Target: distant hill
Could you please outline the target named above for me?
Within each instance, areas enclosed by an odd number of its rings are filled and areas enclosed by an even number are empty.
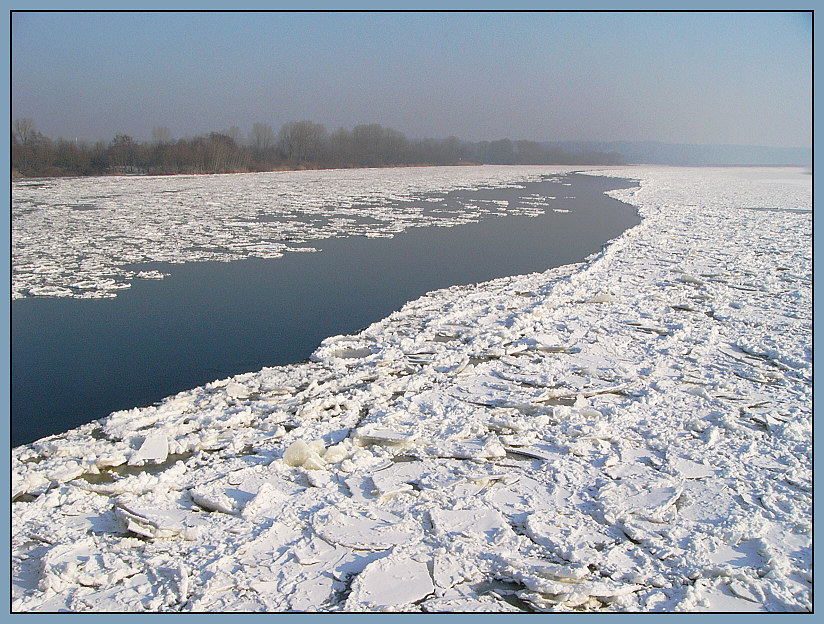
[[[544,142],[547,148],[575,152],[599,152],[620,154],[628,164],[652,164],[694,166],[771,165],[812,166],[812,148],[779,148],[759,146],[673,144],[657,142],[634,142],[624,141],[602,142],[565,142]]]

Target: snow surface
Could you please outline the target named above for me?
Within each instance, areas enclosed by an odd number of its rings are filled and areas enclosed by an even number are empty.
[[[625,167],[589,171],[640,180],[640,187],[609,193],[638,207],[643,221],[585,262],[535,274],[431,292],[356,335],[327,338],[308,363],[264,369],[180,393],[153,407],[123,411],[72,431],[12,449],[12,611],[466,611],[812,611],[812,201],[810,176],[796,169]]]

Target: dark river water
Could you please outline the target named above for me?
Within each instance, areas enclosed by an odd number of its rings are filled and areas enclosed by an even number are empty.
[[[606,190],[636,186],[632,181],[573,174],[563,177],[571,186],[549,181],[529,183],[520,188],[451,192],[446,199],[447,206],[473,198],[507,200],[515,206],[530,194],[554,197],[546,214],[536,217],[488,217],[478,223],[445,228],[413,228],[392,238],[349,237],[310,242],[321,253],[290,253],[279,259],[146,265],[172,274],[162,281],[138,281],[113,299],[91,300],[31,298],[11,302],[11,446],[17,446],[107,416],[111,411],[149,405],[171,394],[232,375],[307,359],[325,337],[354,333],[429,291],[453,285],[475,283],[499,277],[539,272],[583,259],[639,221],[635,208],[603,195]]]

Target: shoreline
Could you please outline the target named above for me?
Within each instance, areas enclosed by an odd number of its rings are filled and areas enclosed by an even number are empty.
[[[501,166],[521,167],[526,166],[521,164],[503,165],[491,163],[460,162],[446,165],[428,164],[397,164],[381,166],[325,167],[290,167],[277,168],[255,171],[247,171],[171,173],[108,173],[83,175],[25,176],[12,171],[11,181],[79,179],[91,179],[116,177],[135,178],[145,178],[154,177],[161,178],[181,176],[215,176],[244,174],[275,173],[309,171],[338,171],[380,169],[445,167],[468,167]],[[555,167],[568,167],[577,165],[548,165],[526,165],[530,166]],[[766,165],[769,166],[786,167],[792,165]],[[585,167],[589,165],[579,165]]]
[[[465,162],[446,165],[428,164],[391,165],[370,167],[288,168],[280,168],[258,171],[240,171],[205,173],[132,174],[116,173],[93,175],[39,176],[11,175],[11,182],[77,179],[102,179],[119,177],[128,178],[163,178],[205,176],[231,176],[245,174],[283,173],[309,171],[351,171],[414,168],[477,167],[510,167],[514,168],[531,167],[585,169],[634,168],[666,167],[688,169],[804,169],[805,174],[812,175],[812,167],[793,164],[734,164],[702,165],[671,165],[648,163],[627,163],[623,165],[585,165],[563,164],[517,164],[475,163]]]
[[[583,262],[535,274],[431,292],[356,335],[327,338],[308,362],[240,375],[170,397],[158,406],[121,412],[73,431],[13,449],[13,575],[13,611],[70,609],[203,611],[302,610],[498,611],[803,611],[812,609],[812,480],[811,195],[794,167],[784,180],[762,182],[763,171],[719,168],[590,167],[591,174],[641,179],[641,188],[607,193],[638,208],[642,221]],[[148,575],[149,559],[169,574]],[[39,548],[41,566],[29,563]]]

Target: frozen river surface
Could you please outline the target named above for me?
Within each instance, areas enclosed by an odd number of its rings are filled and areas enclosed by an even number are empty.
[[[812,177],[794,169],[693,169],[634,167],[592,172],[640,181],[640,188],[611,191],[611,196],[637,206],[643,221],[582,263],[534,274],[442,289],[418,298],[357,334],[328,338],[306,362],[246,373],[177,394],[155,406],[125,411],[12,451],[12,611],[571,611],[812,611]]]
[[[323,253],[290,253],[278,259],[249,258],[236,261],[141,265],[140,270],[167,273],[166,280],[136,280],[131,289],[118,289],[118,297],[80,298],[86,292],[75,288],[73,296],[28,297],[12,303],[12,446],[75,427],[120,409],[149,405],[169,395],[234,374],[307,359],[325,337],[358,331],[429,291],[460,284],[476,283],[507,275],[526,274],[581,260],[639,220],[634,208],[603,195],[605,189],[632,185],[615,179],[578,175],[554,176],[495,187],[494,179],[481,186],[418,194],[414,199],[393,199],[352,206],[352,223],[383,223],[381,234],[392,230],[390,205],[398,215],[416,214],[421,225],[391,237],[352,236],[312,241]],[[332,205],[302,218],[323,228],[336,208]],[[260,176],[243,176],[250,185],[247,195],[259,199]],[[298,221],[291,221],[277,234],[282,239],[293,237]],[[226,176],[202,177],[204,190],[222,183]],[[279,207],[276,193],[269,215],[282,215],[290,211]],[[111,241],[110,259],[124,242],[119,238]],[[105,240],[106,234],[89,229],[94,241]],[[214,240],[197,240],[199,248],[214,246]],[[180,210],[172,202],[170,223]],[[385,213],[383,222],[367,215]],[[341,175],[337,172],[322,172],[317,177]],[[224,220],[236,219],[226,207]],[[169,186],[181,183],[170,177]]]

